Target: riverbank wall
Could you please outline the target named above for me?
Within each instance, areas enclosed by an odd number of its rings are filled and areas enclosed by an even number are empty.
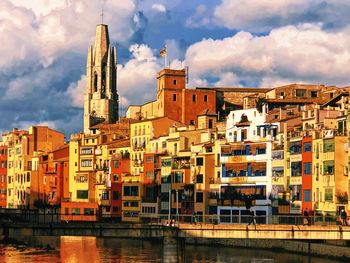
[[[255,239],[217,239],[195,238],[186,238],[186,244],[222,247],[246,248],[253,249],[265,249],[273,251],[283,251],[291,253],[295,253],[305,255],[321,257],[326,257],[328,258],[341,260],[345,262],[350,262],[350,243],[347,241],[310,241],[288,240]]]

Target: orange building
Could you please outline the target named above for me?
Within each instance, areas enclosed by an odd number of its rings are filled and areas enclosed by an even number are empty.
[[[69,182],[68,178],[69,176],[69,145],[65,145],[53,151],[48,153],[44,153],[38,156],[38,165],[34,169],[30,187],[31,191],[31,206],[40,207],[44,206],[59,207],[61,202],[61,198],[68,198],[69,196],[68,190],[69,190],[68,184]]]
[[[0,208],[6,208],[7,187],[7,146],[0,146]]]

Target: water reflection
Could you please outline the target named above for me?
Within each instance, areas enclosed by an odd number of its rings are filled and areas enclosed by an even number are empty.
[[[338,261],[321,258],[315,258],[284,253],[260,250],[210,247],[206,246],[192,246],[170,242],[164,245],[161,241],[147,241],[127,239],[100,238],[90,237],[32,237],[32,239],[27,241],[34,246],[30,248],[22,245],[0,245],[0,262],[22,263],[39,262],[65,262],[69,263],[84,262],[90,263],[109,262],[124,262],[129,263],[138,262],[163,262],[167,263],[178,262],[205,263],[268,263],[272,262],[301,263],[334,263]],[[47,245],[55,249],[47,249]],[[41,245],[41,247],[33,247],[37,245]]]

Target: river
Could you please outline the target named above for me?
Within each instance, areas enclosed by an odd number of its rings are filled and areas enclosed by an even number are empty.
[[[127,239],[121,239],[86,237],[43,237],[38,240],[32,241],[32,244],[39,244],[48,245],[52,248],[50,249],[20,245],[0,244],[0,262],[22,263],[39,262],[63,262],[72,263],[81,262],[85,263],[112,262],[124,262],[128,263],[137,262],[179,262],[173,257],[179,252],[175,245],[165,245],[165,248],[161,242],[153,241],[146,241]],[[298,263],[334,263],[339,261],[322,258],[304,256],[278,252],[248,249],[226,248],[222,248],[202,246],[186,245],[184,249],[183,262],[206,263],[223,262],[248,263],[256,263],[260,262],[269,263],[275,262]]]

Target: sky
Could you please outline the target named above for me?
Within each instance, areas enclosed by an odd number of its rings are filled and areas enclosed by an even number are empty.
[[[96,24],[101,23],[101,10],[104,9],[104,23],[108,24],[111,42],[117,48],[118,78],[118,90],[122,112],[131,104],[139,104],[154,99],[156,92],[156,74],[164,65],[164,59],[159,57],[159,52],[166,44],[171,68],[179,69],[185,65],[189,67],[189,87],[205,86],[272,87],[294,83],[301,83],[350,86],[350,0],[166,0],[0,0],[0,132],[10,131],[15,127],[26,130],[30,125],[47,125],[68,135],[83,131],[83,99],[86,82],[86,54],[89,45],[93,44]]]

